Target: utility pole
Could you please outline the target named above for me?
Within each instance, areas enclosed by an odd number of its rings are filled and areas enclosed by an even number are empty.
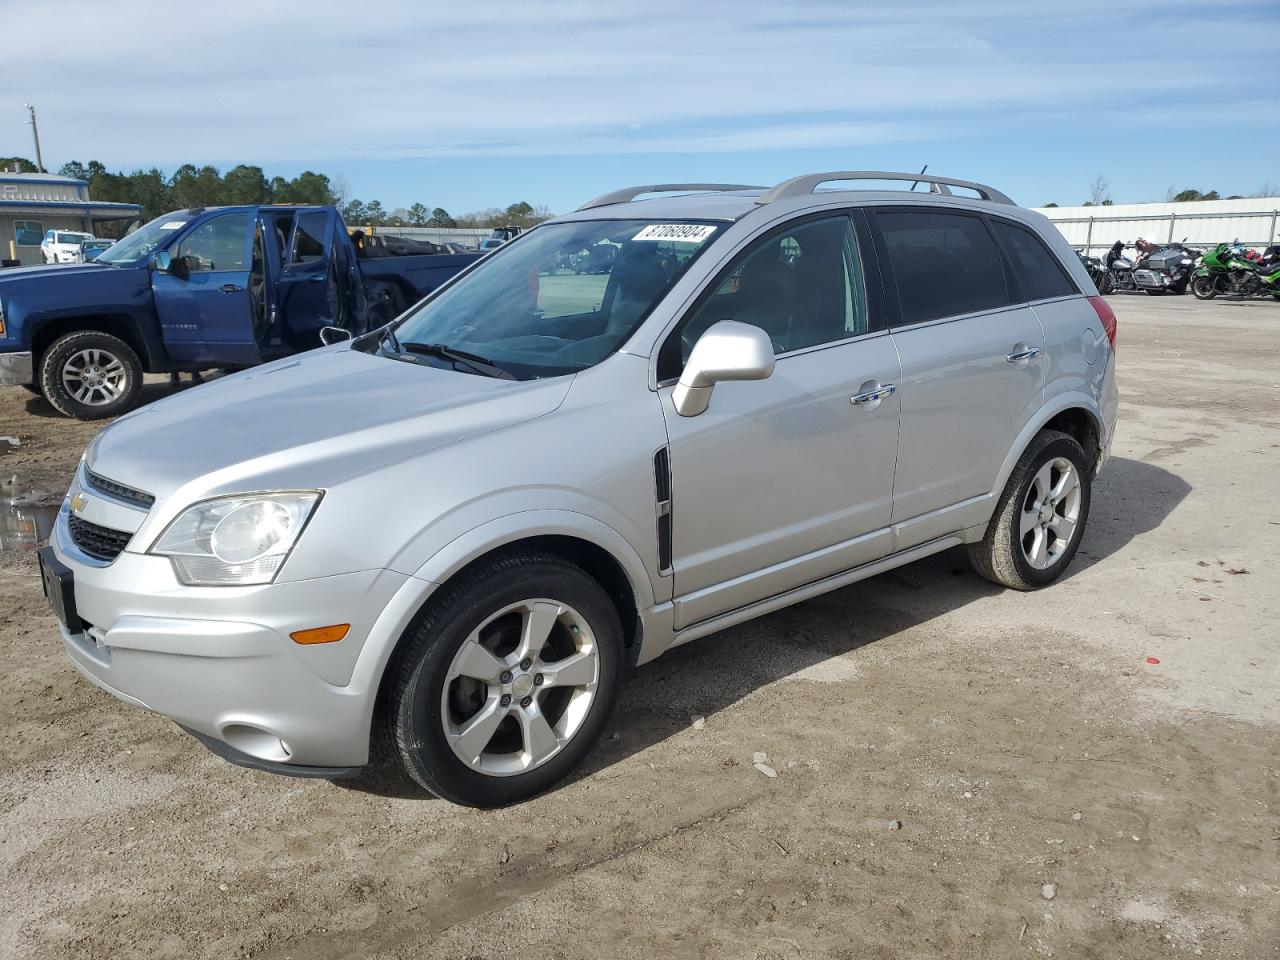
[[[27,122],[32,126],[35,149],[37,171],[42,173],[45,172],[42,161],[40,145],[35,109],[33,105],[29,104],[24,104],[30,113],[30,120]]]

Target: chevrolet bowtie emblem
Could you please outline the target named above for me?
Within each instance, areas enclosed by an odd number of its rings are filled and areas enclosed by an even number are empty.
[[[77,515],[81,514],[90,501],[82,492],[77,492],[70,498],[70,503],[71,511]]]

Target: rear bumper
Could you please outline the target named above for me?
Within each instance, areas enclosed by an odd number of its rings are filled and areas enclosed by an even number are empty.
[[[31,352],[12,352],[10,353],[0,353],[0,385],[27,385],[34,382],[33,356]]]

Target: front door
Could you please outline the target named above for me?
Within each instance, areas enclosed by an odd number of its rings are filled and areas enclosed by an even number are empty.
[[[828,214],[776,230],[749,246],[712,284],[662,347],[659,375],[665,380],[677,376],[699,334],[718,320],[732,319],[757,325],[771,335],[777,356],[775,371],[768,380],[717,384],[708,409],[696,417],[681,417],[673,408],[670,385],[660,388],[669,439],[672,492],[672,560],[677,629],[863,563],[887,551],[899,411],[898,397],[890,390],[898,379],[899,365],[891,338],[870,319],[857,233],[849,216]]]
[[[901,549],[985,520],[992,507],[985,499],[1020,431],[1040,407],[1044,378],[1044,333],[1036,313],[1019,299],[1008,268],[983,216],[951,210],[886,208],[874,214],[891,296],[895,289],[899,306],[892,333],[902,364],[901,384],[902,422],[893,500],[893,520]]]
[[[172,266],[168,272],[153,271],[152,280],[154,299],[167,355],[179,363],[202,363],[210,366],[252,364],[260,361],[254,330],[251,282],[253,219],[248,212],[229,212],[205,220],[185,234],[171,254]]]
[[[307,349],[320,345],[319,330],[327,325],[344,325],[342,299],[337,268],[333,261],[334,214],[331,209],[301,209],[294,218],[285,249],[286,253],[279,286],[278,300],[285,341],[296,349]]]

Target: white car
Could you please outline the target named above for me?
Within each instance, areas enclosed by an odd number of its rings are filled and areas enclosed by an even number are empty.
[[[80,246],[84,241],[96,239],[89,233],[51,229],[47,231],[41,244],[42,259],[44,263],[68,263],[80,261]]]

